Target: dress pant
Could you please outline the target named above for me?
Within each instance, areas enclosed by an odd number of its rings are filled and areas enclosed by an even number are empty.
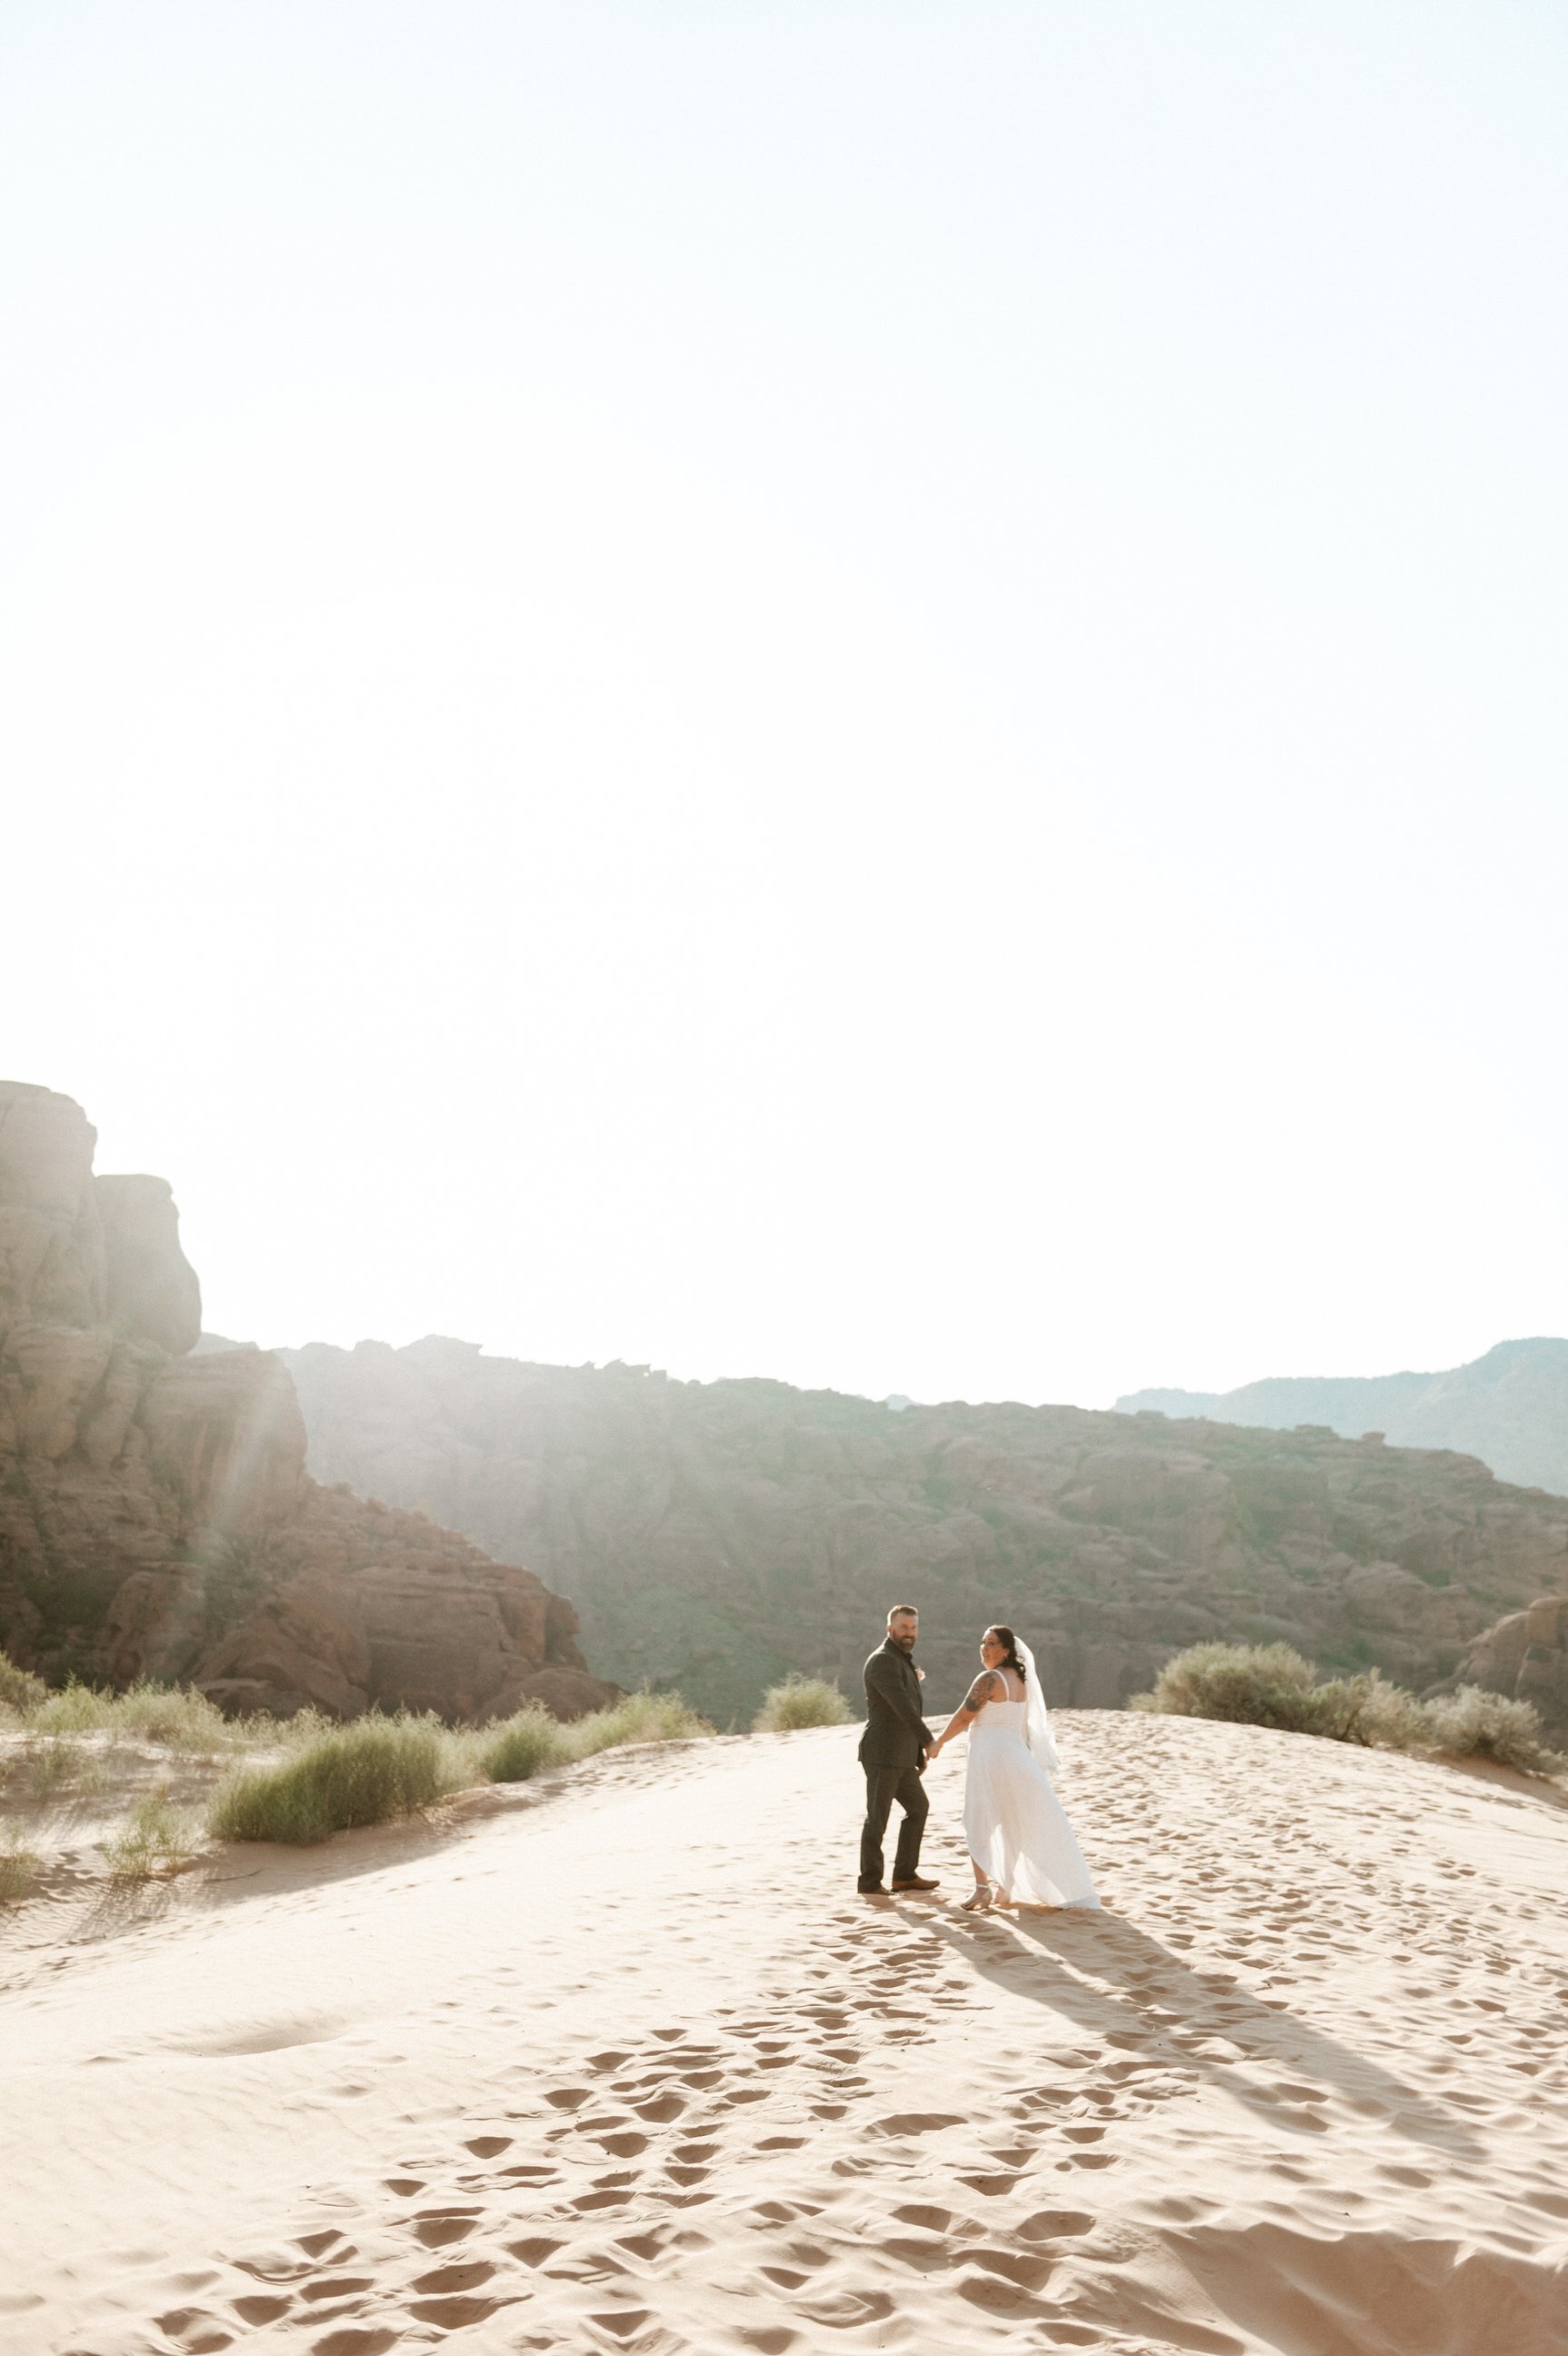
[[[884,1874],[884,1839],[892,1805],[896,1800],[904,1813],[896,1852],[893,1878],[897,1882],[912,1879],[918,1871],[920,1846],[929,1804],[918,1767],[866,1766],[867,1811],[861,1839],[859,1885],[863,1891],[881,1885]]]

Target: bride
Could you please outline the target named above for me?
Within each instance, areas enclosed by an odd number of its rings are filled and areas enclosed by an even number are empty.
[[[977,1887],[964,1912],[1023,1901],[1055,1908],[1100,1909],[1090,1871],[1052,1785],[1051,1775],[1059,1763],[1033,1655],[1005,1624],[989,1627],[980,1648],[983,1671],[928,1754],[932,1760],[961,1733],[971,1733],[962,1823]]]

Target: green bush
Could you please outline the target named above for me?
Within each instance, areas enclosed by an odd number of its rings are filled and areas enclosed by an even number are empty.
[[[207,1756],[235,1749],[252,1738],[249,1726],[228,1723],[213,1704],[194,1688],[143,1681],[118,1694],[71,1682],[57,1693],[48,1694],[32,1717],[35,1730],[50,1735],[99,1731]]]
[[[48,1689],[42,1680],[14,1664],[4,1652],[0,1650],[0,1708],[22,1716],[30,1716],[46,1698]]]
[[[834,1682],[793,1672],[781,1682],[768,1688],[754,1721],[755,1731],[770,1732],[837,1726],[851,1722],[854,1714],[847,1700]]]
[[[527,1705],[510,1718],[478,1730],[449,1730],[431,1717],[363,1718],[341,1728],[298,1720],[273,1731],[291,1753],[277,1767],[239,1769],[217,1794],[208,1823],[217,1839],[314,1844],[338,1829],[386,1821],[413,1813],[475,1781],[522,1782],[548,1766],[571,1763],[617,1745],[689,1740],[714,1732],[678,1696],[640,1693],[570,1724],[558,1723],[537,1704]]]
[[[176,1750],[210,1756],[234,1747],[237,1735],[214,1705],[196,1689],[142,1682],[113,1699],[109,1719],[113,1731]]]
[[[323,1737],[337,1731],[343,1722],[309,1705],[288,1719],[278,1719],[260,1715],[227,1721],[237,1742],[248,1747],[280,1748],[292,1752],[306,1749]]]
[[[691,1740],[713,1734],[713,1727],[690,1709],[679,1695],[641,1692],[627,1696],[615,1705],[571,1722],[558,1722],[538,1703],[526,1704],[510,1719],[493,1723],[467,1738],[478,1772],[495,1783],[522,1782],[549,1768],[578,1762],[612,1747]]]
[[[1190,1648],[1163,1665],[1152,1692],[1132,1697],[1128,1707],[1141,1710],[1267,1726],[1357,1744],[1449,1757],[1484,1755],[1529,1773],[1552,1774],[1568,1764],[1541,1741],[1540,1720],[1532,1705],[1468,1687],[1424,1704],[1373,1670],[1318,1683],[1313,1665],[1287,1645],[1238,1646],[1212,1643]]]
[[[714,1727],[688,1707],[680,1694],[642,1691],[628,1695],[613,1706],[560,1727],[567,1758],[580,1761],[612,1747],[692,1740],[713,1736]]]
[[[1158,1712],[1260,1725],[1363,1745],[1404,1749],[1419,1745],[1423,1736],[1421,1706],[1401,1688],[1386,1684],[1376,1669],[1320,1682],[1314,1665],[1287,1644],[1230,1645],[1213,1642],[1190,1648],[1163,1665],[1152,1693],[1132,1697],[1129,1707]]]
[[[166,1787],[146,1796],[133,1809],[119,1831],[102,1845],[113,1878],[121,1880],[143,1880],[159,1873],[175,1872],[191,1858],[198,1842],[189,1815],[171,1805]]]
[[[115,1697],[112,1694],[85,1686],[72,1679],[60,1690],[48,1692],[35,1714],[36,1731],[51,1735],[70,1735],[98,1730],[109,1725]]]
[[[561,1764],[571,1755],[564,1738],[567,1730],[539,1704],[527,1704],[509,1719],[484,1729],[477,1742],[478,1772],[495,1783],[527,1781],[545,1768]]]
[[[1542,1743],[1540,1718],[1532,1704],[1471,1686],[1461,1687],[1422,1706],[1428,1744],[1444,1757],[1484,1757],[1529,1774],[1553,1775],[1568,1768],[1568,1761]]]
[[[144,1680],[119,1693],[72,1681],[56,1692],[41,1687],[28,1711],[28,1732],[64,1737],[98,1732],[206,1757],[282,1744],[295,1748],[328,1730],[335,1722],[310,1709],[285,1722],[261,1716],[230,1720],[195,1687]],[[0,1705],[5,1701],[5,1687],[0,1678]]]
[[[1325,1738],[1366,1746],[1404,1751],[1422,1748],[1425,1738],[1422,1707],[1407,1690],[1386,1683],[1377,1669],[1327,1681],[1312,1688],[1305,1731]]]
[[[75,1801],[90,1797],[104,1790],[109,1781],[107,1763],[102,1751],[66,1736],[46,1735],[29,1738],[21,1745],[16,1769],[31,1797],[48,1804],[68,1789]]]
[[[17,1901],[27,1896],[40,1868],[40,1860],[37,1852],[17,1836],[0,1830],[0,1902]]]
[[[393,1719],[368,1717],[316,1737],[279,1767],[239,1771],[220,1792],[209,1815],[209,1829],[217,1839],[314,1844],[340,1829],[388,1821],[419,1811],[455,1788],[462,1779],[462,1753],[435,1719],[409,1717]]]
[[[1313,1731],[1316,1670],[1302,1655],[1283,1643],[1261,1646],[1210,1643],[1190,1647],[1163,1665],[1151,1693],[1132,1697],[1129,1707],[1163,1713],[1261,1725],[1295,1731]]]

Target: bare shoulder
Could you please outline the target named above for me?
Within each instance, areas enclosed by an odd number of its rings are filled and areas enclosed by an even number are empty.
[[[1008,1697],[1005,1681],[997,1671],[987,1669],[982,1671],[973,1681],[965,1700],[965,1708],[977,1710],[990,1701]]]

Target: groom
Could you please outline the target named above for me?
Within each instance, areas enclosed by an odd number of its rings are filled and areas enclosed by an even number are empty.
[[[864,1680],[869,1718],[858,1754],[866,1777],[867,1810],[861,1840],[858,1889],[866,1895],[885,1895],[883,1840],[895,1799],[903,1812],[892,1879],[893,1891],[920,1891],[936,1888],[936,1882],[918,1876],[919,1851],[929,1805],[922,1782],[926,1755],[933,1739],[921,1715],[919,1680],[911,1660],[918,1634],[918,1611],[902,1603],[888,1612],[886,1640],[865,1662]]]

